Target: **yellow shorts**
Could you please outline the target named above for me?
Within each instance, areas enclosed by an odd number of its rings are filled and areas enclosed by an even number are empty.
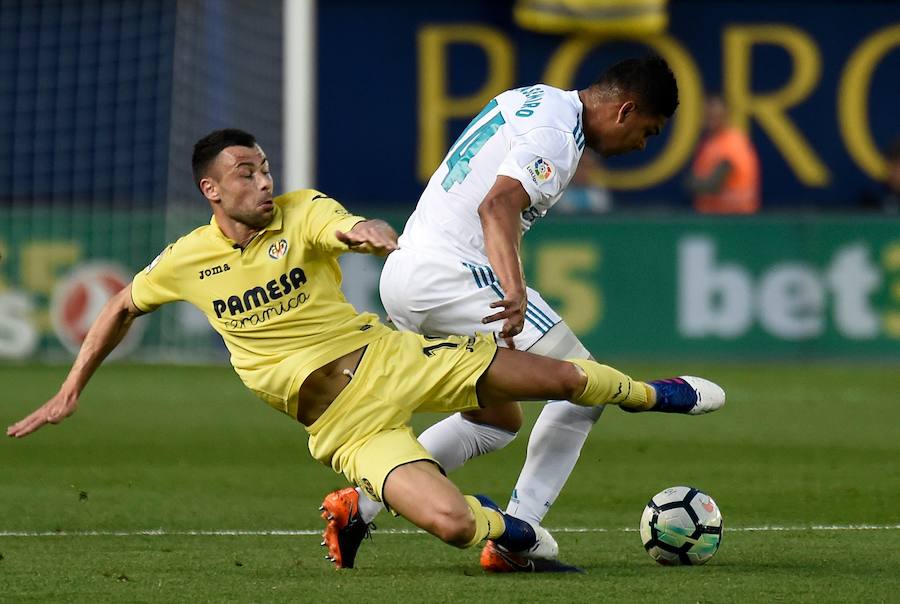
[[[369,344],[352,379],[324,413],[309,428],[309,449],[313,457],[345,475],[349,481],[361,487],[371,499],[381,502],[384,483],[389,473],[398,466],[420,460],[435,461],[416,439],[409,425],[413,413],[426,411],[449,413],[479,408],[475,384],[495,357],[497,346],[491,334],[478,334],[474,337],[456,336],[437,338],[406,332],[393,331]]]

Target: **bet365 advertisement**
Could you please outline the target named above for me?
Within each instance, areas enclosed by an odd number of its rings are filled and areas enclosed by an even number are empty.
[[[598,358],[606,354],[630,354],[653,357],[750,358],[900,357],[900,222],[860,218],[677,219],[656,221],[611,218],[592,221],[564,219],[537,226],[526,244],[527,271],[532,285],[548,298]]]

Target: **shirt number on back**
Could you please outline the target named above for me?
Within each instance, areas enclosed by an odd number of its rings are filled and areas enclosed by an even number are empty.
[[[491,119],[487,121],[470,134],[473,126],[498,105],[495,98],[472,120],[454,144],[449,153],[446,162],[449,171],[441,183],[444,190],[448,192],[454,184],[463,182],[471,170],[469,163],[472,159],[505,122],[505,120],[499,110]]]

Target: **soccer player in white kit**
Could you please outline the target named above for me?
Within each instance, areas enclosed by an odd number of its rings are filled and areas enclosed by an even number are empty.
[[[564,91],[541,83],[504,92],[492,99],[459,136],[430,180],[381,274],[380,291],[385,309],[397,328],[429,335],[471,334],[477,331],[494,331],[504,345],[557,359],[590,358],[590,353],[536,290],[526,286],[519,254],[520,239],[559,199],[572,178],[586,145],[606,157],[643,149],[649,136],[658,134],[677,106],[677,82],[662,57],[624,60],[608,69],[595,84],[581,91]],[[526,460],[506,512],[539,526],[573,469],[588,433],[604,407],[585,408],[563,400],[547,402],[531,433]],[[427,429],[418,439],[449,473],[471,458],[503,447],[513,439],[523,420],[518,402],[503,407],[452,415]],[[490,542],[481,554],[482,567],[494,571],[536,570],[533,559],[559,551],[554,541],[537,552],[507,552]],[[361,496],[358,508],[366,525],[382,506]]]

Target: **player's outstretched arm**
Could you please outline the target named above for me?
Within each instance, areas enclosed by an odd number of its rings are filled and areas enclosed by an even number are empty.
[[[378,219],[371,219],[357,223],[349,232],[336,231],[337,239],[349,246],[350,251],[371,254],[379,256],[385,256],[396,249],[398,236],[395,230],[385,221]]]
[[[72,414],[76,410],[80,394],[92,375],[106,357],[125,336],[135,318],[143,313],[133,304],[130,283],[107,303],[89,330],[79,352],[67,377],[57,393],[39,408],[23,419],[7,428],[7,436],[21,438],[37,430],[48,423],[56,424]]]

